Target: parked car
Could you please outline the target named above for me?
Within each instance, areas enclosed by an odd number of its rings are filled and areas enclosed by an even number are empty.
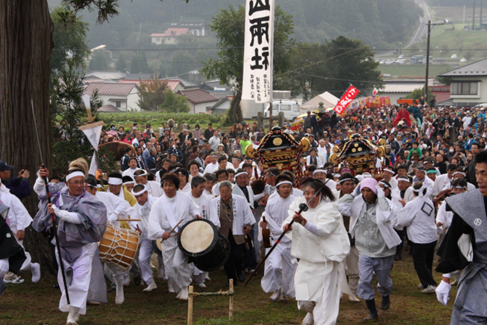
[[[291,121],[294,121],[300,114],[300,109],[299,104],[295,101],[287,101],[282,100],[278,101],[273,101],[273,116],[278,116],[279,112],[283,112],[285,118]],[[270,104],[267,104],[264,110],[264,115],[265,117],[269,117]]]
[[[378,63],[381,64],[385,64],[386,61],[384,60],[382,60]]]
[[[466,63],[467,61],[467,59],[466,58],[462,58],[460,61],[460,63]]]
[[[406,59],[398,59],[394,64],[398,65],[402,65],[406,63]]]
[[[402,54],[397,58],[399,59],[403,59],[406,57]]]
[[[453,54],[451,57],[451,59],[457,59],[457,57],[458,59],[457,54]]]
[[[387,60],[386,60],[385,64],[388,65],[390,65],[394,63],[396,61],[392,59],[393,60],[389,59]]]

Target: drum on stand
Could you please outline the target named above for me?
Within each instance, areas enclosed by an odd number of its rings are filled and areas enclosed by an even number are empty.
[[[227,239],[219,233],[217,228],[210,221],[203,219],[194,219],[184,225],[180,231],[181,234],[178,239],[178,245],[181,250],[198,269],[209,272],[218,269],[226,263],[230,255],[230,245]]]
[[[114,226],[112,223],[108,222],[107,227],[102,239],[99,244],[99,255],[101,261],[110,262],[116,264],[124,271],[129,269],[134,259],[137,252],[140,240],[140,235],[138,231],[129,229],[125,229]]]

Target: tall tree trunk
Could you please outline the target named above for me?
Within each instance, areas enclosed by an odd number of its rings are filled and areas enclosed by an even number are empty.
[[[233,98],[230,104],[230,108],[228,114],[229,118],[232,123],[239,123],[243,121],[243,117],[241,108],[240,104],[242,95],[242,89],[238,88],[237,92]]]
[[[29,180],[31,187],[36,179],[36,172],[41,163],[35,130],[31,102],[31,98],[34,102],[35,114],[44,162],[49,166],[51,154],[49,96],[49,67],[52,44],[53,24],[50,17],[47,0],[24,1],[12,0],[3,0],[0,5],[0,137],[2,144],[0,148],[0,158],[15,166],[15,174],[21,169],[29,169],[31,176]],[[49,265],[50,257],[49,246],[46,238],[29,228],[26,232],[25,243],[26,249],[31,253],[34,260]],[[37,196],[33,193],[23,202],[31,215],[35,215],[37,208]]]

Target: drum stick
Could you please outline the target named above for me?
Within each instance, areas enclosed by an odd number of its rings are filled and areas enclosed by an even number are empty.
[[[171,234],[180,224],[184,219],[181,219],[177,224],[177,225],[170,230],[169,234]],[[165,240],[163,238],[161,242]]]

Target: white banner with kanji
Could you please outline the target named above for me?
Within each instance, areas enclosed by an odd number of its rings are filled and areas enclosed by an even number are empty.
[[[273,59],[274,10],[275,3],[274,0],[246,0],[245,34],[244,57],[243,82],[242,87],[242,100],[253,100],[257,103],[266,103],[272,101]]]

